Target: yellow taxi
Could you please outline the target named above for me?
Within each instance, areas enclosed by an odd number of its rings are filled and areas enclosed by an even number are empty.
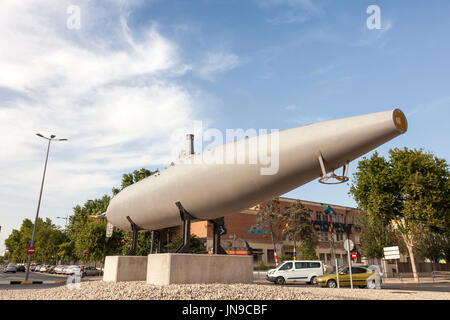
[[[369,266],[359,266],[357,267],[352,267],[351,271],[352,271],[353,286],[363,288],[375,289],[377,286],[381,286],[382,279],[377,269],[373,268]],[[318,277],[317,276],[316,281],[319,286],[333,288],[337,288],[337,277],[335,271],[327,275]],[[339,269],[339,287],[350,287],[350,274],[348,266],[343,268]]]

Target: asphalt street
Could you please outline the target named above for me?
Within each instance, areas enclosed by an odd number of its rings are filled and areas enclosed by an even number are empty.
[[[68,277],[64,275],[55,275],[42,273],[30,272],[29,281],[59,281],[64,280]],[[7,281],[23,281],[25,280],[26,272],[7,273],[1,272],[0,273],[0,282]]]

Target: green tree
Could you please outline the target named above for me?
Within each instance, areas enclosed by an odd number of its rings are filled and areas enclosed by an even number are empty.
[[[316,235],[312,238],[307,240],[302,241],[297,247],[297,255],[298,259],[305,260],[318,260],[318,258],[316,252],[316,248],[318,244],[318,240]]]
[[[115,195],[125,188],[133,184],[154,174],[159,172],[159,170],[153,171],[143,168],[139,169],[141,170],[136,170],[131,173],[123,174],[121,185],[121,188],[114,188],[112,189],[113,195]]]
[[[383,248],[397,245],[398,241],[399,240],[391,223],[384,221],[377,216],[373,216],[371,222],[369,215],[364,213],[356,220],[356,226],[361,227],[360,242],[361,242],[360,249],[362,255],[368,258],[383,258],[384,255]]]
[[[426,153],[422,150],[410,150],[406,148],[390,150],[389,160],[379,156],[376,151],[371,158],[365,158],[358,163],[358,170],[355,174],[350,192],[354,197],[359,206],[367,212],[370,223],[377,223],[381,222],[385,225],[391,223],[401,236],[407,248],[411,261],[414,276],[417,282],[419,281],[416,268],[413,248],[420,233],[425,228],[435,228],[439,230],[448,230],[450,226],[449,201],[449,172],[446,160],[438,158],[430,153]]]
[[[196,236],[195,234],[191,234],[190,241],[190,247],[189,249],[190,253],[202,253],[206,252],[206,249],[203,241]],[[165,245],[169,250],[169,252],[174,252],[179,248],[180,248],[183,243],[183,239],[182,235],[175,235],[172,240],[169,244]]]
[[[153,171],[143,168],[139,169],[141,170],[136,170],[131,173],[123,174],[122,180],[120,188],[112,188],[113,195],[115,195],[125,188],[133,184],[150,176],[159,172],[159,170]],[[138,236],[138,242],[136,254],[139,255],[145,255],[149,254],[150,250],[151,242],[151,232],[140,232]],[[120,250],[121,254],[127,254],[132,246],[132,232],[123,231],[120,235],[121,236],[120,243]]]
[[[92,261],[102,261],[107,252],[116,251],[121,239],[121,234],[116,234],[113,240],[106,238],[106,225],[107,223],[105,219],[98,220],[91,217],[100,213],[105,212],[110,202],[110,197],[106,195],[100,199],[88,200],[83,206],[79,206],[74,207],[74,215],[71,215],[67,233],[70,239],[73,243],[73,255],[79,260],[83,260],[87,262]]]
[[[416,236],[416,243],[414,249],[415,254],[418,258],[423,260],[428,259],[432,262],[438,263],[440,259],[444,259],[448,261],[450,257],[449,255],[450,251],[450,230],[444,231],[438,231],[430,229],[428,230],[424,230]]]
[[[37,221],[35,243],[36,252],[33,256],[34,261],[45,263],[55,261],[59,245],[64,241],[64,233],[55,225],[51,221],[48,217],[45,221],[39,217]],[[30,243],[34,224],[28,219],[24,219],[19,230],[13,230],[9,237],[6,239],[5,244],[10,254],[10,258],[12,262],[18,262],[22,263],[27,261],[27,249],[30,245]]]
[[[279,231],[282,227],[282,223],[280,211],[280,203],[277,198],[262,206],[257,212],[256,224],[251,226],[250,229],[251,232],[261,232],[265,235],[267,235],[263,232],[267,232],[270,236],[275,251],[276,252],[275,244],[282,241],[282,235]]]
[[[73,260],[74,260],[73,251],[73,242],[67,241],[62,243],[61,243],[58,248],[57,255],[58,260],[61,261],[69,262]]]
[[[304,259],[318,259],[315,250],[318,243],[317,237],[313,229],[312,222],[312,210],[311,210],[303,205],[300,200],[297,200],[285,213],[281,215],[280,220],[284,227],[282,234],[288,238],[289,240],[294,242],[294,246],[297,248],[299,258]],[[298,247],[297,244],[301,244]]]

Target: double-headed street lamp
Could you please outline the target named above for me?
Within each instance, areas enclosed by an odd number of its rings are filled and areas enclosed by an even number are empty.
[[[41,134],[37,133],[36,135],[47,140],[48,140],[48,144],[46,158],[45,162],[43,175],[40,192],[37,210],[33,229],[32,238],[30,244],[31,247],[34,246],[36,229],[38,218],[41,200],[42,196],[43,188],[45,177],[47,165],[49,152],[51,141],[66,141],[69,139],[55,139],[56,137],[55,135],[51,135],[49,139]],[[32,254],[28,254],[28,260],[27,264],[25,281],[28,281],[29,275],[30,266]]]

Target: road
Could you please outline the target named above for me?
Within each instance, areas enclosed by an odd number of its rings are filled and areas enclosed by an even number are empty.
[[[0,284],[0,290],[19,290],[26,289],[31,287],[35,288],[39,287],[40,288],[51,288],[64,285],[66,284],[30,284],[20,285]],[[59,281],[66,280],[68,276],[62,275],[54,275],[42,273],[30,272],[29,281]],[[25,281],[26,272],[9,273],[0,272],[0,282],[13,281]]]

